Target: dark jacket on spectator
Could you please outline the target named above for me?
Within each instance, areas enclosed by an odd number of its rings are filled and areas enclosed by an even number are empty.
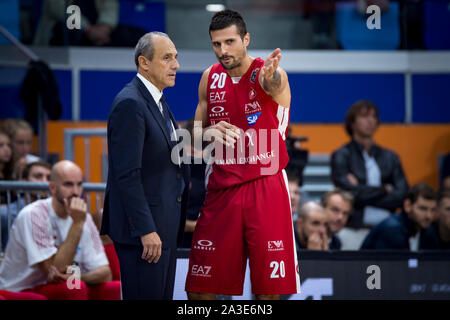
[[[414,223],[408,218],[406,212],[401,212],[403,213],[394,214],[377,225],[372,229],[365,239],[361,247],[361,250],[370,249],[376,249],[381,250],[385,249],[400,250],[410,250],[409,239],[414,234]],[[439,245],[436,236],[432,231],[430,226],[430,228],[420,231],[419,250],[434,249],[438,249]]]
[[[381,172],[381,186],[377,187],[366,185],[367,181],[365,164],[362,146],[353,140],[334,152],[331,157],[331,170],[332,180],[335,186],[352,192],[355,198],[354,211],[350,216],[347,225],[348,227],[359,228],[363,226],[363,217],[364,207],[368,205],[388,210],[392,212],[401,207],[408,190],[408,184],[398,155],[391,151],[374,144],[371,148],[369,152],[375,159]],[[351,172],[358,180],[358,186],[354,186],[348,181],[347,176]],[[385,184],[389,184],[393,186],[393,191],[388,194],[383,186]]]
[[[438,249],[445,250],[450,250],[450,242],[443,242],[439,236],[439,222],[437,221],[433,223],[432,223],[431,227],[427,229],[424,231],[427,235],[429,237],[434,237],[436,242],[438,245]]]
[[[338,236],[334,235],[332,235],[331,240],[329,244],[329,249],[332,250],[341,250],[342,245],[341,241]]]

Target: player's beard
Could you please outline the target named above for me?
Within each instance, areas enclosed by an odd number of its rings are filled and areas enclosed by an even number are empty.
[[[241,66],[241,63],[245,56],[246,52],[244,49],[243,51],[239,58],[237,59],[233,56],[229,55],[225,56],[221,56],[219,59],[219,61],[222,65],[224,69],[228,70],[232,70],[233,69]],[[226,57],[230,58],[232,59],[232,63],[227,65],[222,62],[222,59]]]

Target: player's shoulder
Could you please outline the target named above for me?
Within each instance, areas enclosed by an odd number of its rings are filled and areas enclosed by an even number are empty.
[[[51,198],[46,198],[48,199],[43,199],[35,201],[27,205],[20,210],[16,219],[17,223],[21,224],[30,219],[35,224],[43,224],[47,223],[50,217],[51,203]]]

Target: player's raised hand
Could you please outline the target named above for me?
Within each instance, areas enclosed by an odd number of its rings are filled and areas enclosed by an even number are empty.
[[[265,59],[264,64],[261,71],[263,78],[270,81],[273,77],[274,72],[277,70],[279,62],[281,59],[281,49],[277,48]]]

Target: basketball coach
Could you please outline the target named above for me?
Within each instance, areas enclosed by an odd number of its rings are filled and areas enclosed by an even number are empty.
[[[176,73],[179,67],[175,45],[165,33],[151,32],[142,36],[135,48],[136,77],[121,90],[113,102],[108,118],[107,128],[109,169],[105,194],[101,233],[109,235],[113,241],[120,263],[120,271],[122,286],[122,299],[127,300],[147,300],[172,299],[174,286],[177,242],[181,240],[185,222],[185,210],[188,194],[189,168],[178,159],[171,159],[172,148],[178,143],[176,134],[177,124],[162,93],[164,88],[174,86]]]

